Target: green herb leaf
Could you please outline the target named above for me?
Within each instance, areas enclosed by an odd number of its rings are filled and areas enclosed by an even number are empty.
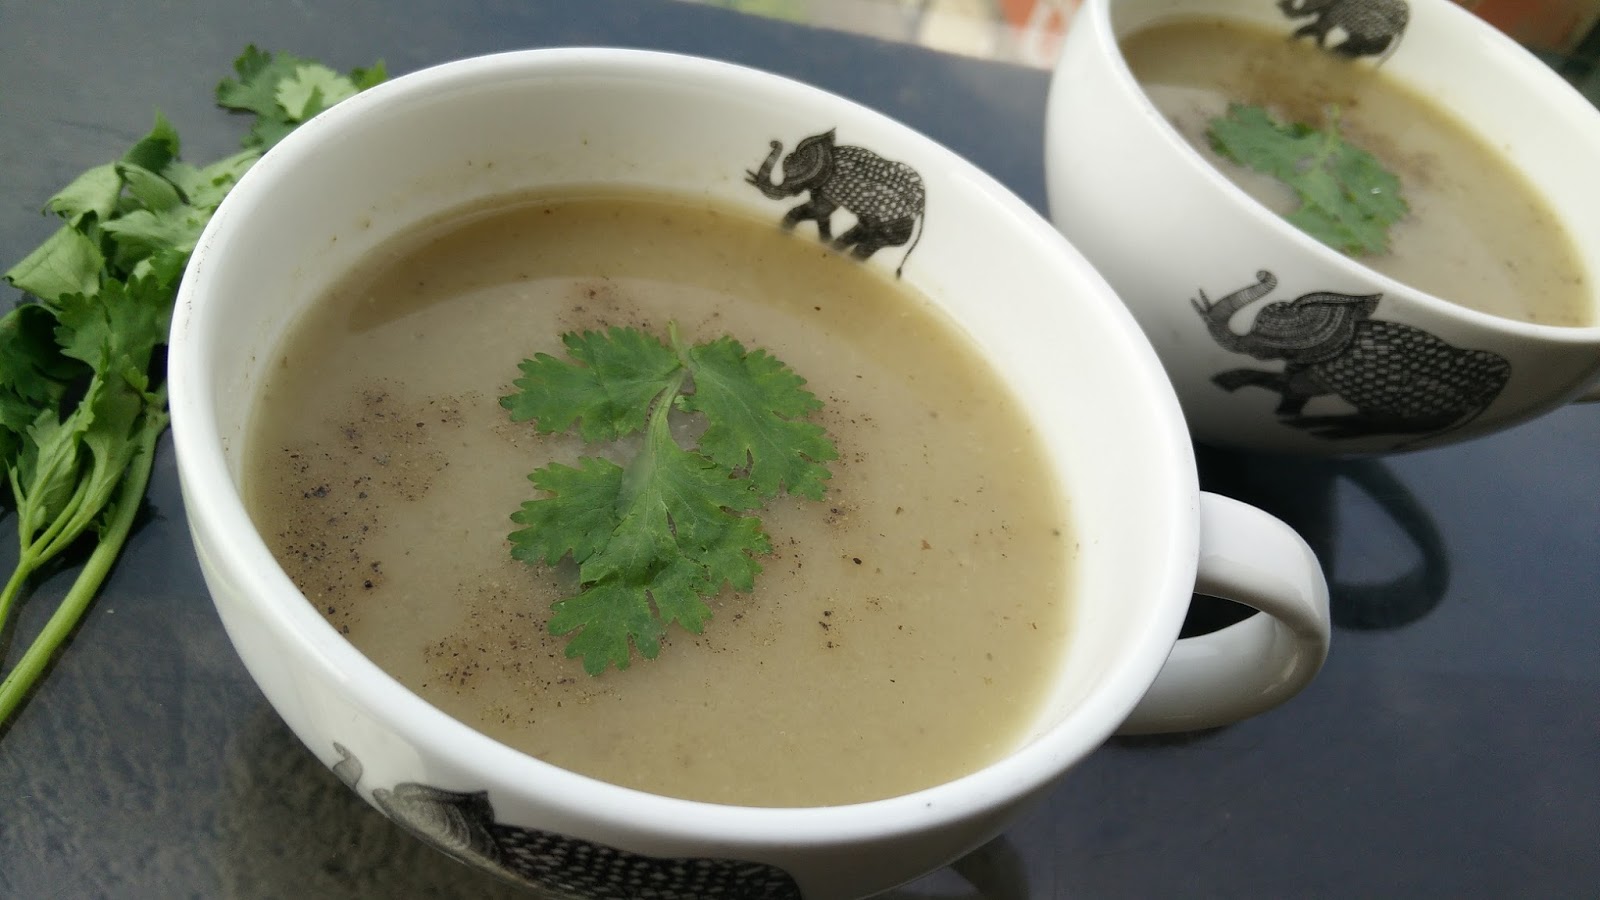
[[[1231,104],[1226,115],[1212,120],[1207,134],[1213,149],[1228,159],[1274,177],[1295,190],[1302,204],[1287,220],[1322,242],[1349,255],[1384,253],[1388,251],[1388,229],[1410,211],[1401,193],[1399,180],[1372,155],[1345,140],[1338,132],[1336,109],[1328,130],[1319,130],[1303,123],[1282,123],[1260,106]]]
[[[674,444],[663,415],[656,418],[647,438],[648,447],[634,460],[625,478],[606,481],[617,490],[613,496],[597,498],[616,511],[619,521],[594,552],[579,563],[579,580],[585,587],[576,597],[556,602],[549,628],[557,636],[583,630],[568,648],[569,655],[582,656],[587,672],[597,675],[609,665],[628,667],[630,638],[647,659],[659,653],[659,637],[673,621],[698,634],[711,613],[703,598],[718,592],[724,583],[748,592],[760,567],[753,557],[772,551],[758,520],[735,514],[761,505],[749,485],[698,454],[685,451]]]
[[[757,520],[741,517],[735,512],[760,507],[761,501],[746,481],[731,477],[727,471],[695,453],[683,450],[672,440],[663,415],[647,437],[647,446],[633,462],[617,496],[611,499],[621,519],[603,546],[579,564],[580,581],[586,583],[620,580],[648,585],[655,574],[670,564],[686,561],[700,565],[703,571],[696,583],[717,590],[725,580],[748,590],[760,565],[742,553],[757,555],[771,550]],[[712,567],[711,563],[736,564],[732,570]]]
[[[52,339],[58,323],[55,315],[43,304],[29,303],[17,307],[0,320],[0,392],[10,392],[36,410],[52,406],[62,398],[68,384],[87,374],[86,370],[62,354]],[[23,427],[32,421],[32,413]]]
[[[568,643],[567,656],[581,658],[586,673],[597,676],[613,665],[620,669],[628,668],[631,658],[630,646],[636,646],[647,659],[659,655],[659,641],[665,629],[651,610],[648,595],[642,586],[619,581],[591,585],[574,597],[559,602],[549,625],[551,632],[560,635],[578,632]]]
[[[611,666],[627,668],[634,648],[647,659],[656,657],[665,629],[675,623],[698,634],[712,615],[706,601],[726,587],[748,593],[761,569],[758,559],[773,549],[754,511],[783,491],[820,500],[829,474],[824,463],[837,455],[824,430],[803,418],[822,406],[801,378],[764,350],[748,351],[729,337],[686,348],[669,326],[670,344],[628,327],[563,336],[570,360],[542,354],[523,362],[516,392],[501,399],[515,421],[533,420],[542,434],[577,428],[587,442],[609,441],[644,430],[642,445],[626,465],[586,456],[574,467],[552,463],[528,477],[545,496],[525,503],[511,518],[523,528],[509,535],[514,558],[548,566],[570,557],[578,566],[579,591],[554,605],[549,627],[553,634],[570,635],[567,656],[582,658],[585,670],[595,676]],[[703,414],[707,424],[696,450],[676,443],[669,419],[674,415]]]
[[[276,92],[277,102],[293,121],[304,121],[338,102],[355,95],[357,90],[352,80],[323,65],[313,63],[299,66],[295,69],[294,75],[280,83]]]
[[[0,632],[6,631],[11,609],[33,575],[92,532],[97,544],[43,630],[0,682],[0,726],[20,704],[91,601],[127,539],[150,474],[155,445],[168,420],[160,347],[165,341],[179,280],[200,232],[228,190],[261,153],[253,148],[198,169],[180,161],[177,131],[158,113],[152,129],[116,161],[91,168],[56,193],[44,207],[66,221],[48,240],[5,273],[4,279],[40,301],[21,303],[0,319],[0,455],[15,505],[20,556],[0,594]],[[225,82],[218,90],[237,106],[260,111],[252,132],[282,136],[300,120],[278,105],[277,96],[302,97],[299,115],[354,93],[322,67],[294,57],[268,55],[252,47],[234,65],[245,82]],[[382,79],[382,65],[359,72],[362,88]]]
[[[20,290],[44,300],[51,300],[64,294],[76,292],[94,292],[98,287],[99,274],[106,262],[96,243],[71,226],[67,224],[59,229],[41,245],[4,274],[4,279]]]
[[[176,186],[161,175],[134,163],[121,163],[115,167],[123,182],[133,208],[159,212],[169,210],[184,203],[184,198]]]
[[[258,120],[242,143],[246,148],[263,151],[274,145],[298,125],[337,103],[384,80],[387,73],[381,61],[369,68],[357,68],[345,76],[320,63],[285,54],[268,54],[252,46],[234,63],[237,78],[224,79],[216,88],[217,103],[223,107],[256,114]]]
[[[30,550],[51,523],[63,519],[78,490],[81,461],[78,452],[84,435],[92,423],[94,392],[92,385],[82,402],[63,419],[52,409],[40,410],[26,431],[22,449],[11,475],[19,536],[24,547]]]
[[[169,296],[170,286],[154,275],[126,282],[108,281],[103,290],[94,295],[67,295],[57,305],[56,341],[63,355],[87,363],[95,373],[106,376],[128,369],[143,371],[148,367],[156,347],[165,341],[172,311]]]
[[[180,140],[175,128],[161,113],[157,112],[151,131],[137,142],[123,155],[121,162],[134,165],[158,173],[179,156],[180,149]]]
[[[364,91],[387,80],[388,76],[384,62],[380,60],[370,67],[358,67],[351,70],[348,77],[358,91]]]
[[[519,391],[501,400],[515,422],[534,420],[540,433],[563,432],[579,422],[579,433],[586,442],[608,441],[644,429],[651,400],[661,393],[682,365],[675,352],[661,341],[633,329],[612,328],[607,332],[568,333],[562,337],[575,364],[541,353],[519,365],[524,376],[513,382]]]
[[[227,193],[238,180],[260,157],[260,151],[246,150],[201,168],[196,168],[185,163],[175,161],[160,173],[179,190],[190,205],[205,210],[214,211]]]
[[[537,489],[551,495],[544,499],[527,502],[512,517],[513,521],[527,527],[510,535],[513,556],[525,562],[554,565],[568,555],[577,560],[587,560],[605,546],[620,523],[616,501],[622,490],[624,470],[615,463],[596,457],[582,457],[577,469],[557,463],[536,470],[528,478]]]
[[[27,401],[10,391],[0,390],[0,464],[9,470],[16,465],[17,458],[25,443],[26,430],[30,423],[29,416],[35,414],[36,408]]]
[[[238,77],[225,79],[218,84],[216,91],[216,102],[225,108],[254,113],[264,119],[280,118],[283,114],[277,98],[279,84],[294,77],[295,69],[307,61],[291,55],[267,53],[250,44],[232,66]]]
[[[186,254],[193,249],[210,217],[210,212],[184,204],[165,209],[155,210],[144,208],[133,210],[103,223],[100,228],[110,236],[115,251],[113,261],[119,272],[130,272],[143,260],[164,250],[175,250]]]
[[[86,215],[92,214],[101,219],[108,218],[116,207],[122,188],[122,178],[115,163],[109,163],[89,169],[60,191],[47,202],[46,211],[56,213],[75,225]]]
[[[821,499],[830,473],[824,464],[837,456],[822,427],[803,419],[821,407],[819,399],[804,389],[805,381],[777,359],[759,349],[750,354],[734,339],[725,337],[690,350],[696,390],[682,401],[684,410],[704,412],[710,424],[700,440],[700,451],[730,470],[748,470],[748,476],[763,497],[770,498],[782,490],[814,500]]]

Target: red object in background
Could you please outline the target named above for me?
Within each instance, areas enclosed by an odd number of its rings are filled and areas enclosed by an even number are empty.
[[[1001,17],[1011,26],[1020,29],[1033,28],[1046,33],[1061,34],[1067,19],[1079,5],[1082,0],[995,0]]]
[[[1015,32],[1019,44],[1018,53],[1024,61],[1048,66],[1054,60],[1064,34],[1067,21],[1083,0],[995,0],[998,14]]]

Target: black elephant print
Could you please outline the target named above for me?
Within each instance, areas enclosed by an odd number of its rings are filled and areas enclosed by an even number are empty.
[[[423,841],[468,864],[497,874],[510,881],[537,889],[552,900],[704,900],[709,897],[748,900],[801,900],[799,888],[787,873],[771,865],[720,858],[681,857],[677,858],[650,857],[555,833],[498,823],[486,792],[455,792],[416,783],[401,783],[390,790],[374,789],[373,801],[393,821]],[[337,776],[354,790],[362,772],[361,764],[344,746],[334,744],[343,759],[332,768]]]
[[[1381,294],[1359,296],[1330,292],[1310,292],[1290,301],[1271,302],[1260,308],[1248,332],[1240,334],[1230,327],[1235,314],[1274,290],[1278,282],[1271,272],[1261,271],[1253,284],[1211,302],[1202,290],[1192,303],[1215,341],[1227,350],[1285,364],[1281,372],[1240,367],[1214,375],[1213,382],[1229,392],[1253,385],[1281,395],[1276,411],[1284,423],[1326,439],[1438,433],[1460,427],[1479,415],[1499,394],[1510,376],[1511,364],[1492,351],[1458,348],[1421,329],[1400,323],[1373,319]],[[1355,407],[1353,414],[1307,415],[1302,411],[1312,398],[1331,395]]]
[[[1332,51],[1351,58],[1391,53],[1409,21],[1409,8],[1405,0],[1277,0],[1278,9],[1291,19],[1312,18],[1293,33],[1296,38],[1311,37],[1321,46],[1328,47],[1329,34],[1337,27],[1345,37],[1339,44],[1329,47]]]
[[[814,220],[821,240],[864,260],[885,247],[910,244],[896,269],[897,278],[920,238],[926,209],[926,193],[922,176],[909,165],[887,159],[863,147],[837,145],[833,130],[802,139],[788,155],[782,157],[782,180],[773,184],[772,175],[784,148],[780,141],[770,141],[770,152],[756,171],[746,171],[746,181],[772,200],[785,199],[809,191],[809,200],[789,210],[781,222],[786,230],[795,228],[801,221]],[[832,215],[841,208],[856,217],[855,224],[835,239],[832,234]]]

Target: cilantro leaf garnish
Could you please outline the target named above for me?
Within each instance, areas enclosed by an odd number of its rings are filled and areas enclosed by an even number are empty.
[[[51,197],[43,209],[64,221],[52,236],[2,276],[27,296],[0,319],[0,458],[14,503],[20,558],[0,592],[0,631],[32,578],[90,535],[94,547],[42,631],[0,681],[0,726],[19,706],[90,603],[129,536],[150,475],[156,443],[168,420],[162,352],[180,278],[200,233],[228,191],[270,144],[312,114],[383,78],[382,66],[341,76],[316,63],[248,48],[235,65],[240,80],[226,80],[216,93],[220,105],[257,114],[244,151],[199,169],[180,160],[180,136],[159,112],[150,131],[118,159],[87,170]]]
[[[803,388],[804,380],[762,349],[748,353],[734,340],[726,337],[693,348],[689,354],[695,380],[695,392],[682,399],[683,409],[705,413],[710,424],[699,441],[702,452],[721,465],[732,470],[747,469],[750,480],[764,497],[775,496],[781,484],[787,492],[812,499],[821,499],[828,473],[814,461],[834,458],[833,448],[821,428],[803,418],[821,407],[819,399]]]
[[[576,422],[580,423],[579,433],[586,442],[608,441],[639,431],[645,426],[650,401],[662,392],[682,366],[676,354],[667,345],[636,330],[615,328],[606,333],[591,332],[566,334],[562,338],[575,365],[544,353],[520,364],[524,376],[515,383],[521,390],[502,401],[514,421],[536,420],[541,434],[567,431]]]
[[[523,503],[511,519],[522,528],[510,534],[512,556],[527,563],[552,565],[568,557],[578,565],[579,593],[555,603],[549,629],[555,635],[573,634],[566,649],[592,675],[629,666],[634,647],[647,659],[658,656],[661,638],[672,623],[699,634],[712,613],[706,601],[727,586],[748,593],[772,544],[753,512],[783,492],[821,500],[837,450],[821,427],[804,419],[822,406],[798,375],[764,350],[748,351],[730,336],[687,347],[669,324],[669,344],[631,327],[565,334],[568,361],[542,353],[522,362],[515,392],[500,400],[514,421],[533,421],[541,434],[577,430],[587,443],[607,442],[643,431],[641,447],[625,465],[586,455],[574,467],[553,462],[528,476],[544,497]],[[701,414],[707,422],[697,448],[680,447],[669,426],[672,414]]]
[[[1231,103],[1226,115],[1212,119],[1207,133],[1212,148],[1228,159],[1278,179],[1296,192],[1302,205],[1285,218],[1321,242],[1349,255],[1378,254],[1388,251],[1388,229],[1409,212],[1398,178],[1371,154],[1345,140],[1338,131],[1337,109],[1331,114],[1329,127],[1323,131],[1302,123],[1282,123],[1260,106]]]

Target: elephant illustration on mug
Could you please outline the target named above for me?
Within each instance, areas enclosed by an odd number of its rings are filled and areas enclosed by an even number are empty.
[[[1229,393],[1251,385],[1280,394],[1276,413],[1285,424],[1326,439],[1429,434],[1455,429],[1472,420],[1495,400],[1511,375],[1510,362],[1493,351],[1459,348],[1418,327],[1372,318],[1382,294],[1358,296],[1326,291],[1304,294],[1291,301],[1272,302],[1259,309],[1247,333],[1235,332],[1230,325],[1234,315],[1271,292],[1278,283],[1272,272],[1259,271],[1256,282],[1212,302],[1202,290],[1192,303],[1214,340],[1227,350],[1285,364],[1281,371],[1241,368],[1220,372],[1211,380]],[[1311,399],[1331,395],[1355,408],[1348,414],[1306,415],[1303,410]]]
[[[806,219],[816,222],[820,240],[863,260],[885,247],[910,244],[895,271],[897,278],[920,238],[926,207],[924,179],[911,166],[887,159],[863,147],[836,145],[834,130],[803,138],[787,156],[782,156],[782,180],[773,184],[772,173],[782,153],[783,144],[775,139],[769,143],[770,152],[756,171],[746,171],[746,181],[772,200],[784,199],[810,191],[809,200],[787,211],[781,226],[788,231]],[[841,208],[856,216],[855,224],[835,239],[832,234],[832,215]]]
[[[1371,56],[1389,53],[1409,22],[1409,8],[1405,0],[1278,0],[1277,7],[1289,19],[1313,17],[1294,32],[1294,38],[1311,37],[1321,46],[1326,47],[1329,34],[1336,27],[1344,33],[1344,41],[1328,49],[1347,57]]]
[[[535,896],[551,900],[700,900],[715,897],[755,900],[801,900],[800,889],[789,874],[772,865],[724,858],[646,856],[602,844],[543,830],[506,825],[498,821],[487,791],[453,791],[412,782],[372,790],[372,800],[390,820],[416,837],[460,861],[536,891]],[[342,759],[332,767],[334,774],[348,787],[356,791],[365,770],[359,759],[340,743],[333,744]]]

